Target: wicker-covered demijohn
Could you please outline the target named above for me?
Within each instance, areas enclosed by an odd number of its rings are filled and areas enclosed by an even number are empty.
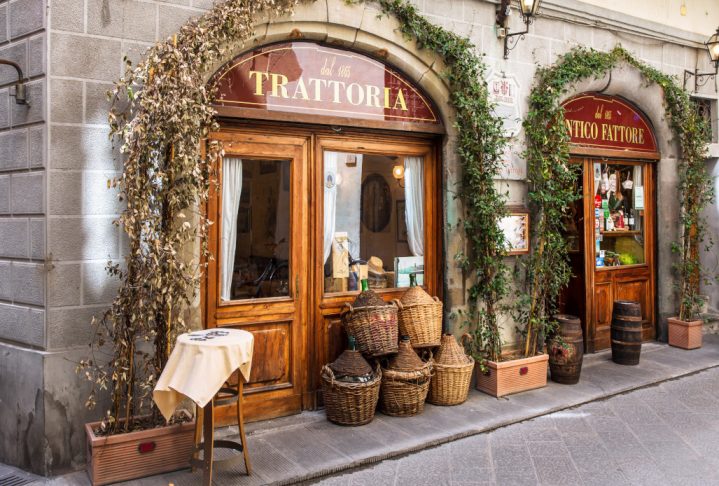
[[[336,361],[322,368],[321,377],[325,409],[328,420],[341,425],[363,425],[372,421],[378,401],[382,374],[378,365],[374,371],[356,348],[354,337],[350,336],[350,347],[340,355]]]
[[[384,302],[378,295],[370,290],[362,291],[353,304],[346,303],[342,313],[342,321],[345,327],[347,334],[356,337],[358,350],[368,357],[381,356],[397,352],[398,333],[397,314],[397,307],[393,304]]]
[[[400,334],[409,336],[413,347],[417,348],[439,346],[442,333],[442,315],[443,303],[436,297],[432,297],[419,286],[413,286],[406,291],[400,300],[394,301],[398,308],[398,322]]]
[[[474,359],[466,354],[463,348],[451,334],[443,334],[440,347],[435,356],[433,366],[434,370],[427,401],[435,405],[451,406],[463,403],[467,398],[474,366]]]
[[[432,370],[432,361],[424,362],[415,354],[408,337],[404,336],[399,345],[398,355],[391,360],[387,368],[383,370],[382,382],[380,398],[380,409],[385,414],[395,416],[411,416],[422,412],[429,388]]]

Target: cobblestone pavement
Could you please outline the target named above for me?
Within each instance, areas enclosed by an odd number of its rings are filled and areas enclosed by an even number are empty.
[[[694,375],[513,425],[392,460],[387,460],[370,467],[327,478],[316,483],[323,486],[338,485],[429,485],[433,486],[446,485],[622,485],[719,485],[719,368],[714,368]]]

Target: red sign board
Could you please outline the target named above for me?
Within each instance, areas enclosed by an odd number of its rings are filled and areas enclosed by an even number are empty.
[[[569,100],[563,104],[565,112],[565,125],[570,135],[571,143],[585,147],[602,148],[617,150],[629,150],[637,152],[657,152],[656,142],[654,134],[650,124],[644,115],[621,98],[596,94],[583,94]]]
[[[276,113],[286,113],[420,124],[440,124],[430,103],[417,89],[400,74],[382,63],[360,54],[307,42],[291,42],[262,47],[242,55],[225,65],[218,73],[215,80],[218,89],[216,105],[224,107],[232,107]]]

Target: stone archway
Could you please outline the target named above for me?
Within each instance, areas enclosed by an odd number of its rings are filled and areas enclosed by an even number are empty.
[[[672,264],[675,257],[672,253],[672,243],[680,240],[678,177],[678,162],[681,156],[681,150],[673,132],[666,119],[663,89],[658,85],[647,81],[640,71],[624,61],[611,71],[608,75],[599,79],[587,79],[570,86],[562,98],[562,102],[584,92],[600,91],[604,94],[621,96],[637,105],[650,120],[653,126],[661,159],[657,164],[656,178],[657,224],[656,261],[657,339],[665,342],[667,338],[666,319],[676,313],[676,292],[673,287]]]

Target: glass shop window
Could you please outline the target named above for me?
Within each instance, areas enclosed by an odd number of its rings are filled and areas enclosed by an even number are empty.
[[[220,293],[222,301],[289,296],[290,207],[291,194],[290,187],[290,160],[262,160],[225,156],[222,162],[221,212],[220,273]]]
[[[641,264],[645,263],[644,225],[645,217],[644,177],[643,165],[595,162],[593,166],[594,171],[595,253],[597,267],[612,267]]]
[[[370,289],[409,287],[411,273],[416,275],[418,284],[423,285],[424,267],[424,161],[422,157],[403,157],[367,154],[355,154],[324,151],[324,288],[327,293],[360,290],[362,278],[368,278]]]

